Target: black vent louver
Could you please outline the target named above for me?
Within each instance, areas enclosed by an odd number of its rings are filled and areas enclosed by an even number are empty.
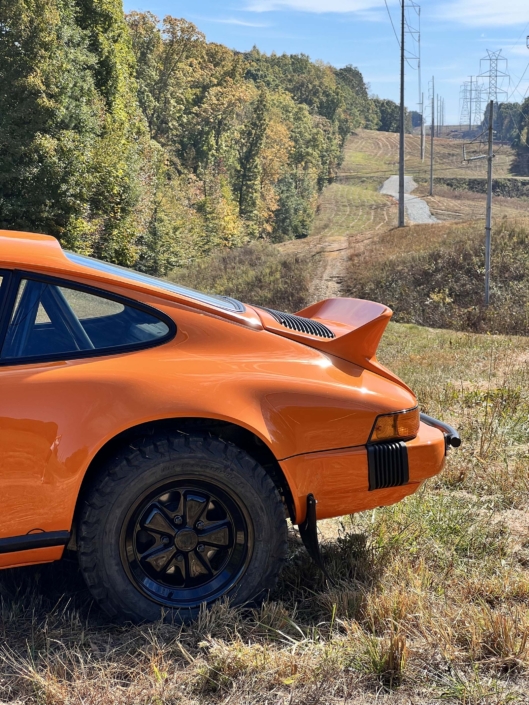
[[[334,333],[324,325],[316,321],[298,316],[263,307],[263,310],[267,311],[275,320],[283,326],[289,329],[297,332],[324,338],[331,339],[335,338]]]
[[[368,459],[369,485],[369,491],[400,486],[409,482],[409,476],[408,457],[407,448],[404,442],[389,442],[367,445]]]

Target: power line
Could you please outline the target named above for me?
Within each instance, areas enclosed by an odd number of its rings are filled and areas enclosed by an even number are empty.
[[[384,0],[389,17],[397,43],[400,49],[400,41],[398,37],[397,31],[396,31],[388,4],[387,0]],[[404,2],[404,0],[399,1]]]
[[[529,28],[529,21],[525,26],[521,33],[512,45],[508,47],[510,51],[511,50],[516,46],[517,46],[522,36],[526,36],[526,33]]]
[[[518,83],[510,95],[507,99],[507,102],[510,102],[511,99],[514,94],[514,93],[518,91],[518,88],[522,82],[529,68],[529,63],[528,63]],[[529,85],[527,90],[526,88],[526,94],[524,95],[524,99],[527,92],[528,88],[529,90]]]

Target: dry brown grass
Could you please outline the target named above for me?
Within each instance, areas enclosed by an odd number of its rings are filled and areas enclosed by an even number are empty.
[[[529,241],[529,219],[525,214],[519,218],[495,218],[492,239],[491,290],[490,307],[484,307],[484,225],[477,221],[432,225],[417,225],[380,234],[376,241],[367,242],[364,248],[351,253],[343,290],[349,296],[380,301],[394,310],[395,320],[451,329],[529,335],[529,259],[527,245]]]
[[[385,176],[398,173],[399,141],[399,134],[366,130],[362,129],[348,139],[343,166],[341,172],[342,176],[373,175]],[[443,177],[486,178],[487,171],[486,160],[463,162],[462,141],[446,138],[434,138],[435,174]],[[425,162],[420,161],[420,135],[406,135],[406,173],[419,178],[429,179],[429,152],[430,144],[428,138]],[[495,178],[510,176],[516,159],[515,151],[507,146],[497,147],[497,155],[494,165]],[[478,145],[469,155],[486,152],[483,145]]]
[[[441,241],[443,231],[429,226],[414,226],[408,231],[396,231],[398,208],[395,199],[378,193],[380,188],[389,175],[398,173],[398,134],[362,130],[349,137],[344,148],[343,161],[335,182],[325,188],[319,198],[317,214],[309,238],[284,243],[278,247],[285,257],[302,256],[314,265],[315,278],[308,295],[310,302],[348,293],[349,281],[355,275],[348,266],[348,256],[361,257],[380,251],[388,255],[414,252],[425,243]],[[452,139],[436,138],[436,178],[453,179],[454,189],[436,182],[434,197],[428,197],[429,163],[420,161],[420,137],[412,135],[407,137],[406,173],[415,177],[418,185],[414,195],[425,200],[436,218],[441,222],[476,221],[475,228],[484,228],[485,195],[465,189],[478,186],[486,176],[486,164],[481,161],[462,163],[462,143]],[[497,224],[505,218],[525,220],[529,211],[529,200],[525,198],[494,197],[494,217]],[[500,147],[495,162],[495,177],[502,180],[502,192],[509,191],[505,184],[526,184],[511,174],[516,155],[509,147]],[[365,273],[369,276],[370,269],[361,262]],[[512,192],[522,192],[521,187]]]
[[[45,705],[167,705],[176,703],[293,704],[370,703],[374,702],[423,705],[443,702],[482,705],[529,701],[529,526],[519,519],[529,499],[528,473],[529,343],[527,339],[465,334],[392,324],[383,342],[381,358],[415,387],[424,410],[459,426],[465,444],[450,456],[446,471],[414,496],[396,506],[323,523],[325,563],[337,584],[330,586],[308,558],[296,535],[292,532],[290,556],[276,592],[259,609],[235,610],[221,603],[188,628],[164,623],[141,627],[114,627],[93,605],[79,577],[74,563],[4,572],[0,577],[0,702]],[[483,395],[484,390],[501,390],[503,413],[491,414],[496,395]]]
[[[466,190],[457,190],[441,185],[435,185],[433,198],[429,196],[429,187],[424,184],[420,184],[413,194],[427,202],[433,215],[440,221],[475,220],[479,220],[484,222],[486,209],[486,195]],[[495,196],[493,201],[494,207],[494,217],[496,221],[502,218],[517,218],[525,216],[529,213],[529,200],[521,198],[511,198]]]

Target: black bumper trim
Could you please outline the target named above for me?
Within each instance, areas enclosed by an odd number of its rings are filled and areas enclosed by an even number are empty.
[[[369,482],[369,491],[389,488],[401,486],[407,484],[409,481],[408,451],[405,443],[401,441],[374,443],[367,445]]]
[[[41,532],[0,539],[0,554],[4,554],[36,549],[64,546],[69,542],[70,536],[70,532],[66,531],[57,531],[55,532]]]

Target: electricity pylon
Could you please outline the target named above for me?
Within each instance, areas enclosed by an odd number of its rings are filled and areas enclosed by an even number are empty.
[[[500,55],[502,50],[494,52],[487,50],[487,56],[480,60],[480,69],[482,72],[478,78],[487,79],[488,86],[487,89],[487,102],[493,101],[496,104],[507,101],[508,92],[502,88],[505,81],[509,82],[508,63],[507,59]],[[488,70],[482,71],[484,64],[488,64]]]

